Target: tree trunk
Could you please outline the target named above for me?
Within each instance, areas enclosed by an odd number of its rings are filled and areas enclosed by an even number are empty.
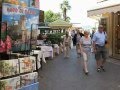
[[[66,12],[66,10],[67,12],[66,7],[63,12],[63,17],[66,22],[66,16],[67,18]]]

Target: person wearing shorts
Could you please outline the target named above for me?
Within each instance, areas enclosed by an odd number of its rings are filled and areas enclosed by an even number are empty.
[[[106,36],[107,36],[105,32],[104,34],[104,27],[101,25],[99,25],[98,30],[93,36],[93,45],[95,56],[97,67],[97,71],[100,72],[101,70],[105,71],[104,66],[107,56],[106,53],[107,55],[105,44],[106,40]]]

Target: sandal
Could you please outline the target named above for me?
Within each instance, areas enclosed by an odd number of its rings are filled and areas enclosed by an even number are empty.
[[[105,73],[105,70],[103,66],[101,66],[101,68]]]
[[[90,72],[85,72],[85,75],[88,75],[89,73]]]
[[[87,75],[90,73],[87,71],[86,72],[83,68],[83,70],[86,76]]]
[[[97,68],[97,72],[100,72],[102,70],[99,68]]]

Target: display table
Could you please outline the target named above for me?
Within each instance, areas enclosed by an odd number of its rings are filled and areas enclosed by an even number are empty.
[[[45,58],[48,57],[54,58],[53,57],[53,50],[52,46],[36,46],[42,49],[40,50],[42,51]]]
[[[44,40],[37,40],[37,45],[43,45],[44,44]]]
[[[58,44],[54,44],[54,52],[58,54],[60,53]]]
[[[43,52],[40,50],[32,50],[32,54],[35,55],[37,55],[37,69],[41,68],[43,66],[41,65],[42,63],[40,62],[44,61],[43,62],[47,63],[46,62]],[[41,61],[41,60],[42,60],[43,61]]]

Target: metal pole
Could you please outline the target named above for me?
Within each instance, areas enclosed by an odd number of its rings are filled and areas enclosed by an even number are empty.
[[[33,24],[31,24],[31,30],[30,41],[30,52],[32,49],[31,41],[32,39],[32,32]]]
[[[2,18],[2,3],[5,1],[3,0],[1,2],[0,14],[0,36],[1,34],[1,30]],[[0,37],[1,39],[1,35]]]
[[[2,6],[3,0],[2,0],[1,5],[0,12],[1,10],[0,15],[0,40],[1,38],[1,30],[2,18]],[[2,54],[0,52],[0,61],[2,58]],[[1,45],[1,40],[0,43]]]
[[[37,25],[38,27],[39,24],[32,23],[31,25],[31,29],[30,42],[30,51],[32,51],[32,37],[33,29],[33,25]],[[37,30],[38,30],[38,29],[37,28]]]
[[[7,28],[7,22],[5,22],[6,28],[6,35],[5,39],[8,39],[7,38],[8,31]],[[7,52],[7,44],[5,42],[6,54]],[[7,40],[5,40],[5,41],[6,41]]]

